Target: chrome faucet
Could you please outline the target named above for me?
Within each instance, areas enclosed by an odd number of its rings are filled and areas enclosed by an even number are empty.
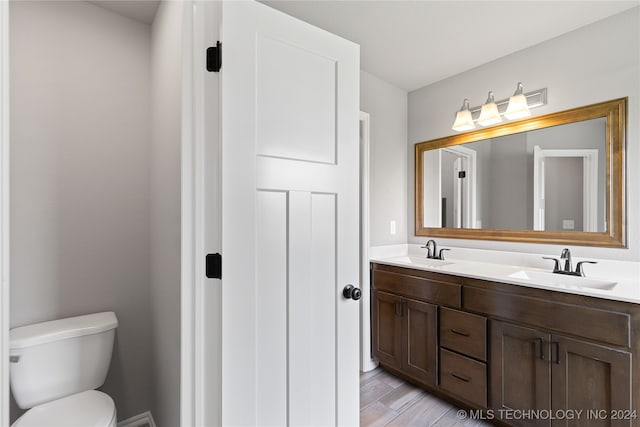
[[[571,253],[569,249],[570,248],[564,248],[561,252],[560,261],[564,260],[564,266],[563,271],[566,272],[571,272],[573,267],[572,266],[572,262]]]
[[[440,249],[439,254],[437,251],[437,247],[436,242],[432,239],[431,239],[427,241],[426,245],[421,247],[421,248],[425,248],[427,249],[427,253],[426,258],[431,259],[433,259],[444,260],[444,257],[443,252],[451,249],[444,248]]]
[[[434,258],[436,253],[436,246],[437,248],[436,242],[432,239],[431,239],[427,241],[426,245],[421,248],[427,248],[427,258]]]
[[[554,268],[553,273],[571,275],[584,277],[585,275],[583,268],[583,264],[587,263],[594,264],[598,263],[594,261],[582,261],[578,262],[575,271],[572,270],[572,262],[571,253],[568,248],[564,248],[561,253],[560,259],[555,258],[551,257],[543,257],[543,259],[548,259],[554,261]],[[561,262],[564,261],[564,265],[561,269]]]

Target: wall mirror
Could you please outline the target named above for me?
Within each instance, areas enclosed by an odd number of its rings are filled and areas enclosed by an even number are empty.
[[[626,247],[625,210],[625,143],[627,98],[614,100],[419,143],[415,147],[415,182],[416,236],[422,236],[612,247]]]

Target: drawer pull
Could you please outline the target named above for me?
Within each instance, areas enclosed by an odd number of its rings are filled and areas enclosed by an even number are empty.
[[[455,378],[466,383],[468,383],[472,380],[471,379],[457,374],[454,372],[453,371],[450,375]]]
[[[469,333],[455,329],[451,329],[451,333],[452,332],[455,334],[460,335],[465,337],[469,337],[470,335]]]

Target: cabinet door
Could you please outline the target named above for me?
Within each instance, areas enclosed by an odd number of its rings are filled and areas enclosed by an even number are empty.
[[[403,304],[403,328],[402,339],[404,352],[403,356],[402,369],[405,373],[426,384],[432,386],[437,385],[437,359],[438,355],[437,342],[437,305],[406,299]]]
[[[556,420],[553,426],[631,426],[631,354],[620,350],[559,336],[553,334],[551,343],[552,353],[552,370],[553,410],[584,410],[579,420]],[[591,417],[585,414],[590,410]]]
[[[372,335],[373,355],[383,364],[400,369],[402,365],[402,319],[400,316],[402,308],[399,297],[386,293],[378,291],[373,291],[372,302]]]
[[[496,412],[496,416],[510,410],[549,410],[551,406],[551,386],[550,382],[551,368],[549,362],[550,351],[549,346],[549,335],[539,331],[499,321],[491,321],[490,385],[491,395],[491,406]],[[532,419],[528,420],[508,420],[510,424],[522,426],[550,426],[550,420]]]

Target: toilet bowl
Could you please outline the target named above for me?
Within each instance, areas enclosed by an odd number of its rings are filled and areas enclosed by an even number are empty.
[[[116,408],[110,396],[95,389],[104,383],[110,363],[117,320],[113,311],[63,319],[16,328],[10,331],[10,383],[12,393],[19,407],[28,410],[10,427],[113,427],[117,425]]]

